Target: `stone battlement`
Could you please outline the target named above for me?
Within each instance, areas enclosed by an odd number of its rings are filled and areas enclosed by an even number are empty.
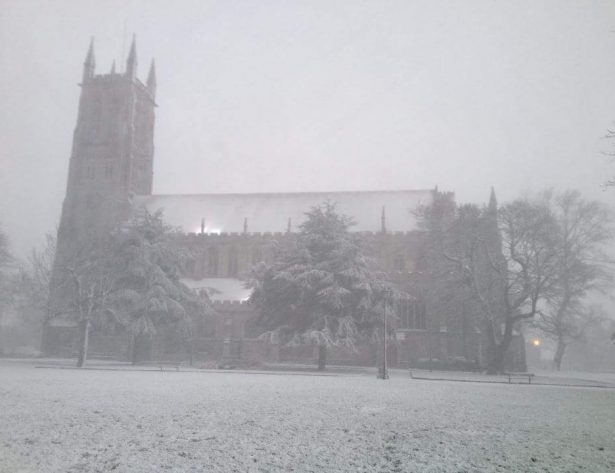
[[[255,306],[248,301],[232,300],[217,300],[215,301],[211,301],[212,307],[214,310],[222,313],[225,312],[250,312],[255,310]]]
[[[297,235],[297,232],[234,232],[206,233],[187,232],[182,234],[187,238],[206,239],[218,240],[231,238],[250,239],[285,238]],[[350,232],[361,236],[380,237],[401,237],[419,235],[421,232],[417,230],[412,231],[399,231],[382,233],[377,231],[370,231]]]

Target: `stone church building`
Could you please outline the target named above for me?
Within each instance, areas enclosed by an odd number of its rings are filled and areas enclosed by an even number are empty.
[[[216,311],[216,326],[200,328],[193,347],[196,358],[205,363],[214,363],[223,357],[231,358],[238,366],[270,362],[314,362],[314,347],[280,347],[259,336],[255,308],[248,303],[249,293],[242,282],[252,265],[272,258],[272,242],[292,238],[310,208],[326,201],[335,203],[339,212],[353,218],[356,223],[352,230],[360,233],[370,254],[390,278],[412,297],[392,308],[391,320],[396,328],[388,356],[394,366],[457,363],[479,363],[482,355],[480,333],[470,324],[458,324],[459,314],[454,310],[444,311],[433,292],[421,290],[430,282],[425,280],[424,233],[417,228],[416,208],[433,203],[438,195],[454,209],[454,196],[435,189],[341,192],[171,195],[152,194],[154,166],[154,128],[156,104],[156,70],[152,60],[146,82],[137,77],[138,58],[134,38],[124,72],[116,72],[114,64],[109,73],[97,74],[94,47],[91,43],[84,63],[77,123],[74,134],[66,192],[58,234],[58,246],[52,286],[53,297],[62,297],[57,282],[58,267],[77,242],[95,233],[110,231],[115,224],[128,218],[134,208],[163,209],[165,222],[185,230],[182,241],[194,256],[185,269],[183,282],[196,291],[207,291]],[[46,334],[43,350],[49,354],[68,354],[75,351],[76,337],[72,324],[60,317],[53,321]],[[378,346],[366,345],[352,351],[342,348],[331,349],[328,362],[373,366],[377,362]],[[125,358],[126,344],[122,334],[92,333],[90,357],[102,354]],[[178,348],[161,335],[150,355],[153,359],[169,359]]]

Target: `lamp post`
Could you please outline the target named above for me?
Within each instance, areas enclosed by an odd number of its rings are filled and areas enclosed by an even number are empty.
[[[389,294],[389,290],[385,290],[384,297],[383,327],[383,344],[382,365],[379,369],[378,375],[378,379],[382,379],[384,380],[389,378],[387,364],[387,302]]]

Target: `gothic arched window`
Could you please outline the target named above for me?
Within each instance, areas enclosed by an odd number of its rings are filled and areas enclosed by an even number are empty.
[[[229,248],[228,253],[228,276],[237,276],[238,272],[238,252],[237,248],[233,246]]]
[[[397,305],[397,313],[400,323],[400,328],[404,329],[421,330],[426,330],[427,326],[426,317],[426,305],[421,301],[406,299],[401,299]]]
[[[212,276],[217,276],[219,268],[218,269],[219,263],[219,249],[215,246],[209,247],[208,256],[208,273]]]

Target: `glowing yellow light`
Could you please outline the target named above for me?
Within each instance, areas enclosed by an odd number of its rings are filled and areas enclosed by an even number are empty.
[[[532,342],[532,344],[536,347],[540,346],[541,344],[541,340],[537,339],[533,339]]]

